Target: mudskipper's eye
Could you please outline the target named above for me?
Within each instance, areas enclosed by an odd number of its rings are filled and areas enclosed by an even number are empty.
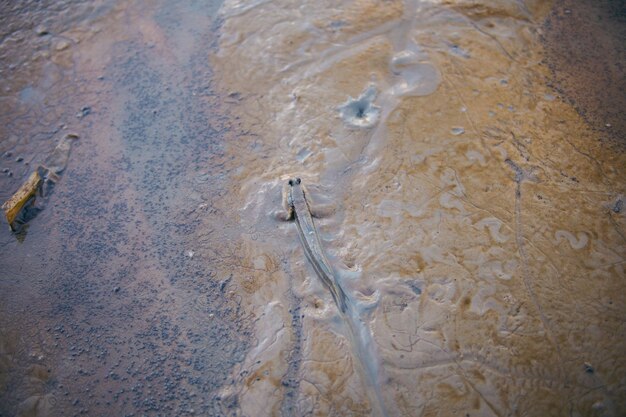
[[[300,184],[301,183],[301,179],[300,178],[296,178],[296,184]]]
[[[291,186],[295,185],[293,183],[293,181],[291,178],[288,182],[289,185]]]

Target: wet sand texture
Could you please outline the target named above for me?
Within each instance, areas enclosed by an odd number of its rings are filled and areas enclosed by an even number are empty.
[[[241,137],[232,148],[244,162],[236,174],[243,223],[258,232],[244,238],[251,261],[269,271],[273,265],[285,265],[282,272],[239,281],[249,294],[243,299],[257,316],[280,316],[279,324],[256,321],[254,333],[265,343],[248,352],[243,365],[255,371],[226,390],[238,396],[242,415],[275,413],[287,403],[304,415],[372,415],[372,408],[366,382],[351,351],[352,338],[342,330],[332,298],[318,281],[298,243],[293,225],[272,223],[266,214],[276,208],[283,182],[295,175],[316,186],[310,194],[324,204],[335,204],[334,214],[317,224],[326,249],[349,295],[369,306],[364,318],[382,368],[377,380],[389,415],[560,415],[564,413],[619,415],[626,407],[618,369],[623,369],[623,264],[625,247],[623,212],[610,209],[624,199],[624,154],[607,147],[572,107],[549,86],[552,77],[539,31],[551,7],[544,2],[402,1],[304,2],[297,5],[281,1],[243,3],[228,1],[224,3],[217,54],[211,58],[216,82],[239,118]],[[285,375],[300,384],[284,386]]]
[[[125,2],[99,1],[95,2],[26,2],[3,4],[2,76],[1,164],[14,174],[0,176],[0,200],[5,201],[37,165],[44,163],[66,132],[77,132],[81,137],[74,145],[62,178],[45,208],[22,234],[23,244],[8,232],[2,234],[0,261],[0,416],[28,416],[223,415],[237,404],[220,402],[218,389],[229,381],[232,366],[242,361],[254,337],[230,277],[248,270],[239,265],[236,217],[214,205],[228,192],[228,170],[222,146],[230,126],[222,116],[211,88],[211,71],[207,64],[214,37],[213,22],[219,3]]]
[[[607,102],[577,86],[604,85],[580,65],[569,76],[565,34],[570,30],[561,4],[536,0],[348,1],[227,0],[223,2],[97,0],[90,2],[7,1],[0,6],[0,201],[6,201],[70,131],[79,135],[45,208],[16,235],[3,226],[0,235],[0,416],[281,416],[620,416],[626,414],[625,291],[626,222],[624,214],[626,156],[594,119],[621,129],[617,97],[607,85]],[[303,250],[295,223],[284,221],[283,192],[288,179],[298,177],[306,184],[320,244],[353,310],[343,316]],[[589,56],[611,55],[605,39]],[[621,67],[607,63],[608,79],[618,80]]]
[[[602,136],[618,142],[622,147],[626,146],[626,82],[624,66],[626,62],[626,2],[622,0],[570,1],[559,0],[555,5],[544,23],[544,36],[547,54],[546,61],[553,72],[556,88]]]

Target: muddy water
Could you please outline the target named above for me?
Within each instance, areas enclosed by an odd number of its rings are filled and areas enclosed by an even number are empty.
[[[131,2],[102,0],[86,4],[33,2],[3,7],[1,57],[2,111],[0,196],[4,202],[68,134],[77,134],[64,173],[40,211],[18,234],[0,233],[0,415],[465,415],[622,415],[625,411],[624,259],[626,247],[623,169],[626,159],[549,87],[551,74],[540,38],[551,4],[538,1],[320,1]],[[342,313],[305,252],[293,221],[285,221],[287,179],[302,178],[318,237],[336,283],[347,295],[350,307]]]
[[[2,162],[14,175],[2,175],[2,199],[8,197],[38,164],[44,162],[67,133],[77,134],[64,174],[43,209],[19,235],[12,235],[5,226],[2,231],[0,334],[1,387],[0,414],[4,416],[135,415],[219,415],[229,407],[216,399],[234,364],[242,361],[253,339],[250,328],[252,318],[240,308],[240,296],[231,283],[233,275],[245,274],[237,248],[237,219],[217,204],[230,191],[228,159],[223,149],[229,129],[213,97],[208,59],[212,46],[217,3],[170,4],[166,2],[106,2],[44,7],[33,1],[7,18],[15,25],[4,40]]]

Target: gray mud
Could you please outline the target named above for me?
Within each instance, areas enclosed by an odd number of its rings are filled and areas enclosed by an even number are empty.
[[[543,24],[544,33],[543,37],[547,52],[546,59],[552,70],[554,85],[564,98],[572,103],[587,122],[606,137],[617,141],[624,148],[626,143],[626,78],[623,74],[626,61],[626,2],[622,0],[600,0],[584,1],[558,0]]]
[[[620,102],[611,89],[622,77],[620,46],[594,30],[573,56],[568,50],[582,35],[574,22],[615,28],[622,18],[600,13],[586,18],[580,12],[599,8],[587,4],[566,14],[567,1],[511,0],[364,0],[169,1],[96,0],[89,2],[22,1],[0,3],[0,201],[6,201],[40,164],[56,175],[53,192],[37,200],[37,210],[15,234],[3,223],[0,232],[0,416],[368,416],[372,415],[441,416],[618,416],[624,414],[626,220],[624,209],[626,153],[606,145],[606,137],[620,129]],[[283,185],[292,177],[302,178],[310,194],[320,246],[352,306],[344,316],[307,258],[294,223],[281,221]]]
[[[251,340],[249,324],[229,283],[235,249],[236,217],[214,207],[212,202],[228,193],[230,185],[222,147],[230,128],[220,119],[219,100],[213,95],[207,57],[211,50],[217,4],[197,5],[103,3],[100,7],[32,2],[10,13],[4,4],[3,20],[10,22],[5,34],[3,68],[4,92],[2,162],[13,174],[2,178],[2,198],[6,197],[37,162],[54,153],[55,141],[71,129],[79,133],[66,170],[43,212],[26,226],[20,240],[7,231],[2,233],[0,308],[1,375],[0,410],[1,416],[62,415],[224,415],[234,405],[221,403],[218,390],[229,381],[231,367],[242,361]],[[33,49],[10,50],[5,47],[13,36]],[[4,65],[21,59],[29,64],[25,74]],[[58,50],[66,54],[64,62],[53,62]],[[163,49],[177,51],[175,58],[163,53]],[[54,38],[71,40],[58,47]],[[137,22],[135,29],[125,26],[125,21]],[[84,33],[82,25],[88,26],[96,33]],[[29,164],[14,161],[18,155]],[[44,19],[45,29],[35,28]],[[178,49],[167,42],[180,42]],[[58,77],[50,83],[45,77]]]

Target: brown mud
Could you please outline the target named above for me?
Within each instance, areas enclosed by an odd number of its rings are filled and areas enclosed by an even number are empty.
[[[335,203],[334,215],[320,221],[319,230],[348,296],[365,301],[359,315],[369,330],[381,369],[377,379],[389,415],[562,415],[618,415],[626,406],[618,370],[626,367],[623,357],[624,265],[623,169],[626,155],[607,146],[568,103],[550,87],[551,74],[541,36],[542,25],[550,11],[550,3],[505,1],[381,2],[303,2],[295,8],[282,1],[225,2],[217,54],[212,56],[217,86],[234,99],[228,102],[242,127],[236,151],[244,162],[237,173],[243,220],[261,232],[247,243],[250,256],[271,265],[288,260],[291,273],[241,282],[248,294],[243,300],[254,315],[280,317],[279,323],[255,322],[255,333],[272,344],[260,344],[249,352],[243,367],[272,370],[254,380],[240,379],[226,392],[238,398],[244,415],[277,413],[286,395],[295,396],[300,415],[370,415],[375,408],[367,394],[367,383],[351,352],[354,341],[342,330],[336,309],[295,241],[293,226],[270,223],[265,215],[278,205],[283,181],[296,176],[316,187],[311,194],[323,204]],[[298,330],[291,327],[290,311],[282,306],[293,302],[292,292],[305,306]],[[287,367],[282,358],[302,339],[301,367]],[[296,390],[285,390],[279,382],[290,372],[302,380]]]
[[[601,135],[617,141],[622,147],[626,146],[626,78],[626,0],[602,0],[584,1],[558,0],[550,12],[543,26],[547,62],[553,72],[556,88]]]
[[[306,416],[476,416],[531,415],[618,416],[626,413],[625,298],[626,219],[624,209],[626,154],[604,140],[608,133],[594,119],[619,129],[618,113],[577,89],[567,90],[568,70],[554,41],[565,2],[472,0],[306,1],[269,0],[204,2],[98,0],[93,2],[27,1],[0,5],[0,199],[5,202],[68,134],[76,134],[63,175],[42,210],[18,232],[0,231],[0,416],[115,415]],[[288,178],[303,178],[312,210],[323,251],[353,308],[343,317],[304,253],[295,223],[283,221],[282,193]]]

